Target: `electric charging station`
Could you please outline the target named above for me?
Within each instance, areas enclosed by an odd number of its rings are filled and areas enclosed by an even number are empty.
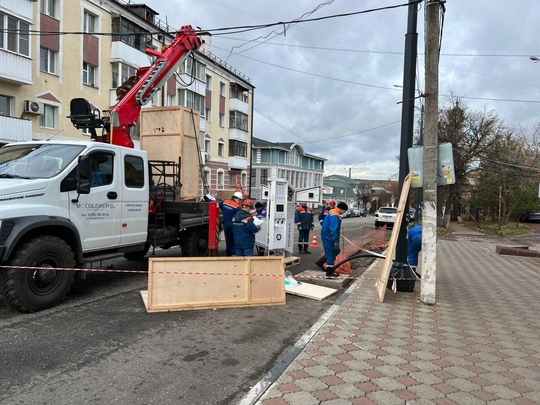
[[[268,187],[261,186],[261,199],[267,200],[267,217],[261,225],[261,230],[255,234],[256,241],[256,245],[264,248],[268,251],[275,250],[284,250],[293,253],[292,243],[293,237],[293,218],[289,218],[287,210],[288,183],[285,179],[279,178],[269,179]]]

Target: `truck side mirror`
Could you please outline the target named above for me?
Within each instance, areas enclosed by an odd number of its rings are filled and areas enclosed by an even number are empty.
[[[90,181],[91,175],[91,157],[84,155],[78,157],[77,178],[76,176],[77,184],[77,192],[78,194],[76,199],[72,200],[72,202],[79,202],[79,194],[89,194],[91,189],[91,185]]]

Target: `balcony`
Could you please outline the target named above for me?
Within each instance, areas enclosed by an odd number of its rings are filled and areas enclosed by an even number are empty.
[[[111,44],[111,62],[124,62],[137,67],[148,66],[151,64],[146,54],[120,41],[113,41]]]
[[[0,79],[22,85],[27,84],[32,84],[32,59],[13,53],[5,51],[0,51]]]
[[[248,167],[247,162],[248,164],[248,159],[243,157],[235,156],[230,156],[228,159],[228,168],[231,169],[245,170]]]
[[[0,1],[0,6],[12,14],[17,15],[30,22],[32,21],[33,15],[34,2],[30,1],[9,1],[9,5],[7,1]]]
[[[32,121],[13,117],[9,117],[0,115],[0,141],[6,142],[32,141]]]
[[[249,133],[245,131],[235,128],[230,128],[229,131],[229,139],[241,141],[245,143],[248,143],[248,137]]]
[[[236,98],[230,98],[229,103],[229,109],[232,111],[238,111],[243,113],[247,115],[249,115],[249,104]]]

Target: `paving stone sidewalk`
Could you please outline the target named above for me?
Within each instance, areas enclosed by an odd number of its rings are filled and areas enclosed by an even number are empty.
[[[361,404],[436,404],[441,405],[460,404],[540,404],[540,276],[540,258],[496,255],[494,240],[469,238],[439,239],[437,243],[437,269],[436,306],[427,306],[419,301],[421,284],[417,281],[415,291],[410,293],[387,291],[384,303],[380,303],[373,281],[380,275],[382,261],[378,262],[365,273],[365,279],[356,281],[348,289],[340,306],[309,339],[301,351],[271,386],[252,402],[260,405]]]

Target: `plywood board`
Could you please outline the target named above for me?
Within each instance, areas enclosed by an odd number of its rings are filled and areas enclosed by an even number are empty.
[[[380,301],[383,302],[387,286],[387,282],[389,277],[395,254],[396,247],[402,221],[405,210],[408,195],[410,187],[412,173],[410,173],[405,177],[398,204],[398,208],[390,240],[386,252],[386,256],[382,268],[381,275],[377,283],[377,289]]]
[[[322,300],[336,293],[338,290],[327,287],[306,283],[301,282],[297,286],[293,287],[289,286],[285,286],[285,291],[289,294],[296,295],[308,298],[318,300]]]
[[[243,258],[239,257],[185,258],[161,258],[151,257],[149,260],[147,300],[145,304],[148,312],[176,311],[194,309],[222,308],[264,305],[285,305],[284,268],[283,257],[277,256]]]

